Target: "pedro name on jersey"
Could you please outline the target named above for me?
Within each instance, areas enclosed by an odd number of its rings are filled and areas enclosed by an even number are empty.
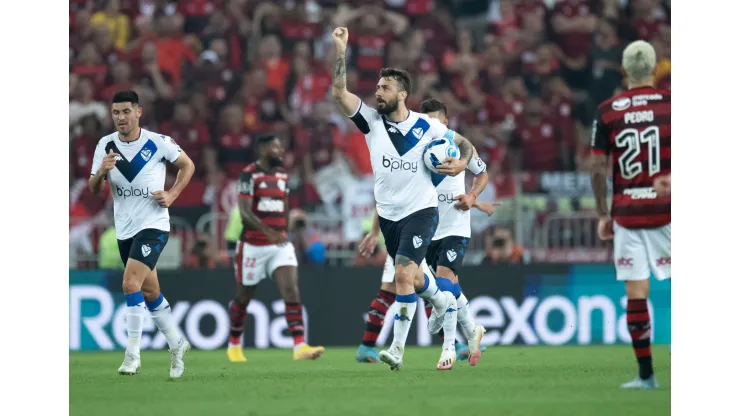
[[[275,230],[283,233],[287,233],[287,222],[286,218],[288,189],[287,190],[288,176],[281,167],[268,173],[255,163],[251,163],[241,173],[238,185],[239,198],[247,198],[251,200],[252,210],[262,223]],[[241,240],[252,245],[268,245],[272,244],[262,231],[245,227],[242,233]]]
[[[168,209],[160,207],[152,196],[153,192],[164,190],[166,171],[166,162],[174,163],[183,151],[170,137],[146,130],[142,128],[139,139],[127,142],[120,140],[118,133],[113,133],[104,137],[99,141],[94,154],[91,175],[95,175],[102,164],[105,155],[112,151],[118,154],[115,167],[108,173],[106,178],[110,185],[113,196],[116,237],[121,240],[131,238],[143,229],[156,229],[169,232],[170,226]]]
[[[387,220],[397,221],[421,209],[438,206],[436,190],[431,180],[431,173],[423,164],[422,157],[425,146],[433,139],[442,138],[448,131],[447,127],[437,120],[411,110],[407,119],[398,123],[387,120],[374,109],[361,102],[358,109],[350,118],[365,136],[369,150],[375,179],[374,190],[378,214]],[[450,135],[454,138],[454,132],[450,131]]]

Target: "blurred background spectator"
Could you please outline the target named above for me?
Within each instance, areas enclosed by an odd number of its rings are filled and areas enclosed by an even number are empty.
[[[85,190],[94,146],[111,128],[107,102],[117,89],[133,88],[139,93],[144,109],[141,126],[173,137],[197,163],[196,176],[171,210],[174,233],[181,237],[183,258],[208,266],[229,256],[224,231],[236,200],[234,184],[242,168],[254,159],[253,137],[267,131],[275,132],[286,143],[285,168],[290,174],[290,205],[303,211],[309,227],[297,229],[294,237],[307,244],[306,261],[355,263],[354,247],[363,234],[362,224],[373,212],[371,168],[363,136],[334,105],[329,95],[334,54],[331,32],[339,24],[350,29],[348,86],[371,105],[379,68],[395,65],[411,71],[413,83],[408,105],[414,109],[427,97],[438,97],[448,105],[451,126],[472,140],[489,167],[490,184],[485,196],[508,202],[495,214],[495,223],[507,228],[514,248],[501,257],[500,239],[489,240],[493,219],[478,217],[469,250],[478,254],[469,259],[521,259],[517,246],[535,250],[534,261],[547,261],[549,249],[604,248],[597,242],[563,244],[548,228],[566,227],[562,216],[568,216],[574,235],[588,235],[592,219],[590,191],[584,179],[592,117],[597,104],[626,86],[619,71],[623,45],[638,38],[652,42],[658,56],[657,81],[661,88],[670,89],[670,0],[281,0],[269,2],[250,0],[70,0],[70,225],[88,224],[107,204]],[[85,264],[95,263],[95,247],[78,254]],[[318,241],[324,246],[324,258],[310,250]],[[101,233],[94,224],[86,228],[91,233]]]

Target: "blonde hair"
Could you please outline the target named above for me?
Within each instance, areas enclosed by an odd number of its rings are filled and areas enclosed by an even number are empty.
[[[638,40],[629,44],[624,50],[622,58],[622,66],[630,82],[636,83],[648,81],[652,77],[656,64],[656,53],[654,49],[649,43],[642,40]]]

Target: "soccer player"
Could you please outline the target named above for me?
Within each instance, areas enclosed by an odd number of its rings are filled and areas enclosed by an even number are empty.
[[[244,228],[237,246],[235,259],[236,295],[230,307],[230,334],[227,352],[228,359],[233,362],[245,362],[241,339],[243,333],[247,306],[254,296],[258,283],[269,277],[274,280],[284,300],[286,321],[294,342],[293,360],[317,359],[324,353],[324,347],[312,347],[305,343],[303,313],[298,284],[297,260],[294,246],[287,238],[288,176],[281,166],[285,150],[280,139],[271,133],[257,137],[259,160],[248,165],[241,173],[238,184],[238,204]]]
[[[457,319],[468,341],[468,345],[454,343],[458,360],[468,358],[471,365],[475,366],[480,358],[480,339],[485,331],[482,326],[476,325],[469,312],[467,299],[462,293],[458,279],[457,271],[462,263],[467,243],[470,237],[470,208],[475,207],[491,215],[495,209],[496,204],[477,201],[477,197],[487,184],[486,165],[475,153],[467,167],[476,176],[470,193],[465,193],[465,175],[450,177],[443,175],[432,174],[433,180],[437,188],[440,215],[439,224],[426,255],[426,264],[436,272],[436,283],[439,288],[449,291],[456,296],[458,313]],[[392,258],[388,256],[382,277],[380,290],[371,305],[362,342],[356,353],[356,360],[360,362],[377,362],[379,358],[375,346],[386,312],[393,302],[394,290],[393,285],[394,277]],[[448,121],[446,106],[438,100],[430,99],[421,103],[421,112],[447,125]],[[371,232],[362,241],[359,248],[362,255],[369,255],[375,248],[379,231],[376,214]],[[452,369],[445,366],[440,369]]]
[[[451,326],[453,343],[457,311],[455,297],[449,292],[438,291],[434,279],[429,278],[420,267],[438,224],[437,195],[428,170],[423,165],[422,156],[425,146],[433,139],[445,137],[449,129],[439,121],[407,109],[405,104],[410,88],[410,77],[406,71],[389,67],[381,70],[376,89],[377,110],[367,106],[346,88],[346,50],[348,38],[348,28],[338,27],[333,33],[337,53],[333,74],[332,94],[339,105],[365,136],[370,153],[375,180],[374,191],[380,227],[385,239],[388,250],[395,263],[396,300],[399,304],[399,312],[394,318],[394,339],[389,349],[381,352],[378,357],[395,371],[401,368],[404,348],[417,303],[417,291],[423,299],[429,299],[434,309],[429,321],[429,331],[436,334],[443,326],[447,339]],[[454,176],[466,169],[473,152],[473,147],[464,137],[451,133],[461,152],[461,159],[446,158],[440,166],[439,173]],[[455,360],[455,354],[453,349],[443,349],[438,365]]]
[[[627,46],[623,53],[622,66],[628,82],[628,90],[600,104],[593,129],[592,144],[593,159],[592,186],[599,216],[598,233],[602,240],[614,240],[614,255],[617,279],[625,282],[627,297],[627,323],[639,369],[639,376],[621,387],[628,389],[652,389],[658,386],[653,370],[650,342],[651,326],[647,300],[649,293],[649,279],[651,272],[659,281],[671,277],[671,210],[670,197],[657,195],[653,186],[654,178],[670,173],[671,125],[671,92],[657,90],[654,86],[654,76],[656,65],[656,52],[648,42],[636,41]],[[612,154],[613,192],[611,215],[607,208],[607,156]]]
[[[128,341],[124,360],[118,371],[122,375],[138,374],[141,366],[140,347],[144,317],[147,309],[159,330],[165,335],[171,354],[170,377],[177,378],[182,376],[184,369],[183,357],[190,349],[190,344],[179,332],[172,316],[170,305],[161,292],[157,276],[156,263],[167,242],[170,228],[168,209],[190,181],[195,169],[192,161],[171,138],[139,127],[139,120],[143,111],[137,94],[132,91],[120,91],[113,96],[111,108],[112,118],[117,131],[102,138],[95,149],[89,185],[92,194],[99,194],[103,189],[105,179],[112,188],[115,215],[114,222],[121,258],[125,267],[122,287],[127,302],[126,317]],[[173,163],[179,170],[176,181],[169,191],[164,190],[166,170],[165,162]]]

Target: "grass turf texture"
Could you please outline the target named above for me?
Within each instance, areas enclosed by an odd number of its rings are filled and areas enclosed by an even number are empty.
[[[142,351],[142,372],[135,376],[119,376],[116,371],[123,358],[123,352],[70,353],[70,415],[119,415],[166,414],[182,416],[197,415],[323,415],[482,415],[608,415],[670,415],[670,355],[666,346],[653,346],[654,361],[660,389],[651,391],[621,391],[618,386],[636,376],[637,367],[631,348],[627,346],[567,347],[488,347],[477,367],[470,367],[467,362],[457,362],[453,371],[436,371],[435,366],[440,353],[438,348],[408,348],[402,370],[393,374],[385,364],[361,364],[354,361],[355,348],[329,348],[320,360],[293,362],[291,350],[246,350],[247,363],[229,363],[224,351],[191,351],[186,358],[186,370],[182,379],[169,381],[169,354],[165,351]]]

